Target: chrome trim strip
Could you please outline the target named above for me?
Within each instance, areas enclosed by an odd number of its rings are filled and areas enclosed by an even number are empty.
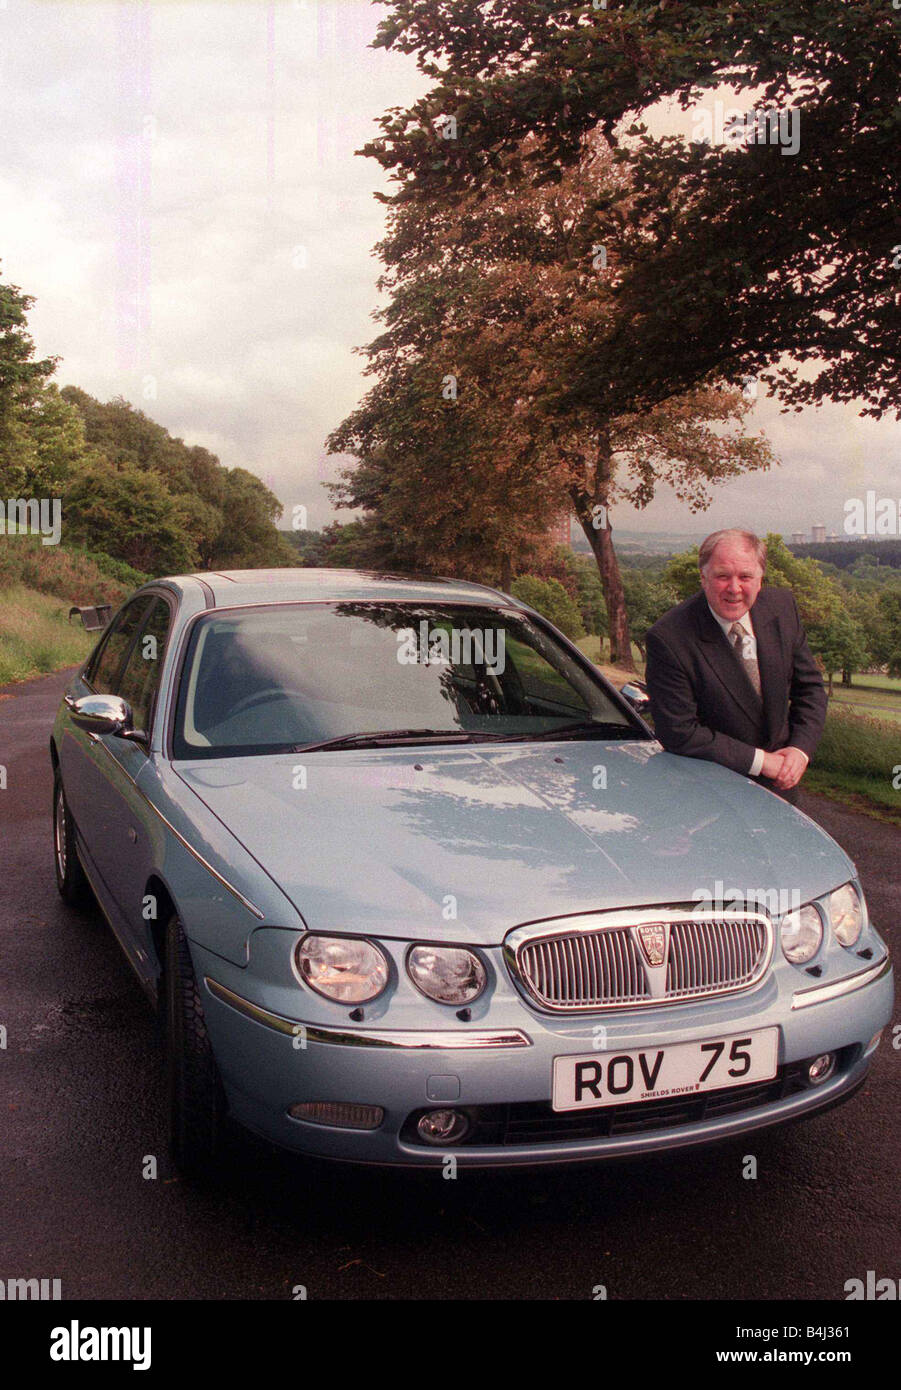
[[[699,904],[696,908],[689,906],[657,906],[579,914],[525,924],[508,933],[503,944],[504,959],[512,978],[533,1007],[552,1014],[585,1014],[617,1010],[675,1006],[700,1000],[718,999],[745,992],[759,985],[769,970],[775,950],[775,935],[772,920],[764,913],[750,910],[714,912]],[[753,978],[740,985],[731,985],[719,991],[676,993],[654,998],[649,993],[619,1001],[584,1004],[553,1004],[537,996],[519,965],[519,952],[530,943],[571,935],[600,935],[609,930],[631,929],[641,925],[664,924],[668,927],[677,922],[747,922],[756,920],[762,924],[766,938],[763,954]]]
[[[259,920],[265,920],[265,914],[223,877],[187,840],[151,801],[106,745],[97,737],[96,742],[112,760],[120,771],[132,785],[145,804],[150,808],[190,854],[231,894]]]
[[[341,1029],[308,1024],[273,1013],[245,999],[209,977],[204,977],[204,983],[213,995],[246,1016],[290,1037],[302,1036],[311,1042],[349,1046],[413,1049],[440,1049],[524,1047],[532,1045],[532,1039],[519,1029],[464,1032],[456,1031]]]
[[[792,1001],[792,1010],[809,1007],[853,992],[881,978],[891,970],[890,955],[886,956],[876,964],[841,980],[795,992]]]

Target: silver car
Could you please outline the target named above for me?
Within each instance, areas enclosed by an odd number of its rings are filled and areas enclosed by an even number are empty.
[[[227,1117],[298,1153],[408,1166],[534,1164],[620,1157],[709,1142],[812,1114],[848,1098],[861,1086],[893,1005],[888,949],[870,919],[853,862],[813,821],[755,783],[716,765],[666,754],[642,719],[574,645],[525,604],[481,585],[330,570],[282,570],[188,575],[147,584],[116,615],[66,693],[52,732],[55,870],[61,894],[72,903],[90,888],[164,1023],[173,1155],[185,1171],[205,1171],[216,1161]]]

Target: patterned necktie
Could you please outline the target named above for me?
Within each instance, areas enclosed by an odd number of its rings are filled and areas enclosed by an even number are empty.
[[[732,644],[741,660],[745,671],[758,696],[761,697],[761,684],[758,663],[755,657],[750,655],[750,637],[739,622],[734,622],[731,627],[729,633]]]

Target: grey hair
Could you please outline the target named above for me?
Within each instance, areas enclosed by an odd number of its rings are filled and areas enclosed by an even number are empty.
[[[737,541],[754,552],[761,568],[765,573],[767,557],[767,547],[765,542],[752,532],[738,528],[729,528],[716,531],[707,536],[700,545],[698,557],[698,566],[700,571],[704,570],[710,561],[716,547],[721,541],[729,539]]]

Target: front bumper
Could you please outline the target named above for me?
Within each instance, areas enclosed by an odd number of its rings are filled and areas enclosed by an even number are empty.
[[[500,1018],[442,1028],[388,1028],[382,1024],[305,1022],[248,997],[252,983],[248,973],[193,945],[195,968],[204,985],[204,1010],[233,1117],[241,1123],[283,1147],[308,1155],[367,1163],[439,1168],[451,1153],[459,1166],[513,1166],[623,1158],[717,1141],[807,1116],[849,1098],[864,1082],[875,1046],[871,1040],[890,1021],[893,998],[892,976],[887,956],[858,971],[853,987],[815,999],[806,988],[802,1007],[770,977],[752,992],[660,1009],[623,1011],[616,1016],[551,1017],[528,1009],[511,996]],[[554,1057],[596,1051],[599,1021],[607,1027],[603,1050],[643,1048],[773,1026],[780,1028],[778,1085],[706,1093],[711,1103],[661,1111],[659,1118],[634,1104],[622,1123],[605,1123],[604,1108],[578,1112],[579,1119],[601,1116],[603,1133],[589,1133],[593,1124],[558,1125],[553,1133],[540,1119],[549,1110]],[[287,1108],[300,1101],[343,1101],[383,1107],[385,1120],[374,1130],[340,1129],[293,1119]],[[425,1109],[447,1107],[482,1117],[472,1133],[477,1141],[432,1148],[411,1138],[411,1117]],[[840,1053],[840,1068],[822,1085],[798,1089],[792,1080],[793,1065],[827,1051]],[[490,1127],[502,1109],[527,1123]]]

